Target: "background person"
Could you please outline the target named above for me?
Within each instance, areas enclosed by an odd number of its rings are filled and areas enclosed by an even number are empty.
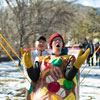
[[[100,56],[100,45],[98,41],[95,46],[95,51],[98,49],[98,51],[96,52],[96,62]],[[99,59],[99,62],[96,63],[97,66],[100,66],[100,59]],[[99,49],[98,48],[99,48]]]
[[[35,44],[35,50],[31,52],[31,58],[33,65],[34,63],[34,61],[36,57],[41,56],[49,55],[49,53],[45,50],[47,46],[46,40],[45,36],[41,35],[42,36],[37,37]]]
[[[85,38],[83,42],[83,53],[88,49],[88,45],[89,45],[87,38]]]
[[[93,67],[93,57],[91,61],[90,60],[91,56],[92,57],[94,53],[94,46],[92,42],[92,40],[90,40],[88,46],[89,50],[90,48],[90,53],[87,59],[87,63],[88,63],[90,67],[90,63],[92,64]],[[89,61],[90,61],[90,62],[89,62]]]

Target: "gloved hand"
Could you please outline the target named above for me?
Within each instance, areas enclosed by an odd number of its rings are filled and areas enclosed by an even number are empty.
[[[80,49],[78,56],[74,64],[72,65],[76,68],[79,69],[80,68],[83,63],[84,65],[85,60],[86,60],[90,53],[90,49],[87,49],[84,54],[83,53],[82,55],[83,51],[84,50]]]
[[[32,67],[33,65],[32,66],[31,55],[31,50],[27,51],[24,51],[21,47],[21,55],[22,53],[24,63],[26,68],[28,69]]]
[[[23,54],[25,53],[25,50],[22,49],[24,48],[20,48],[20,51],[23,58]]]

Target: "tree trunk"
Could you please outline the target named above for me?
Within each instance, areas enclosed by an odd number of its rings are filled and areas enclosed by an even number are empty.
[[[20,49],[22,46],[22,35],[20,35],[20,43],[19,52],[19,56],[21,59],[21,53]],[[18,66],[21,66],[21,62],[19,58]]]

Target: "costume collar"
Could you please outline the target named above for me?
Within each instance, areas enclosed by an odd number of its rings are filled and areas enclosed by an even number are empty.
[[[51,55],[55,55],[56,54],[52,52]],[[63,55],[62,52],[59,56]]]

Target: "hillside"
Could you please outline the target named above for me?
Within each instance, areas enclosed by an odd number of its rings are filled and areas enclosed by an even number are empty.
[[[92,7],[82,5],[80,4],[73,4],[73,7],[78,9],[83,10],[86,12],[88,12],[91,8]],[[100,7],[96,7],[98,8],[94,8],[99,15],[100,15]]]

